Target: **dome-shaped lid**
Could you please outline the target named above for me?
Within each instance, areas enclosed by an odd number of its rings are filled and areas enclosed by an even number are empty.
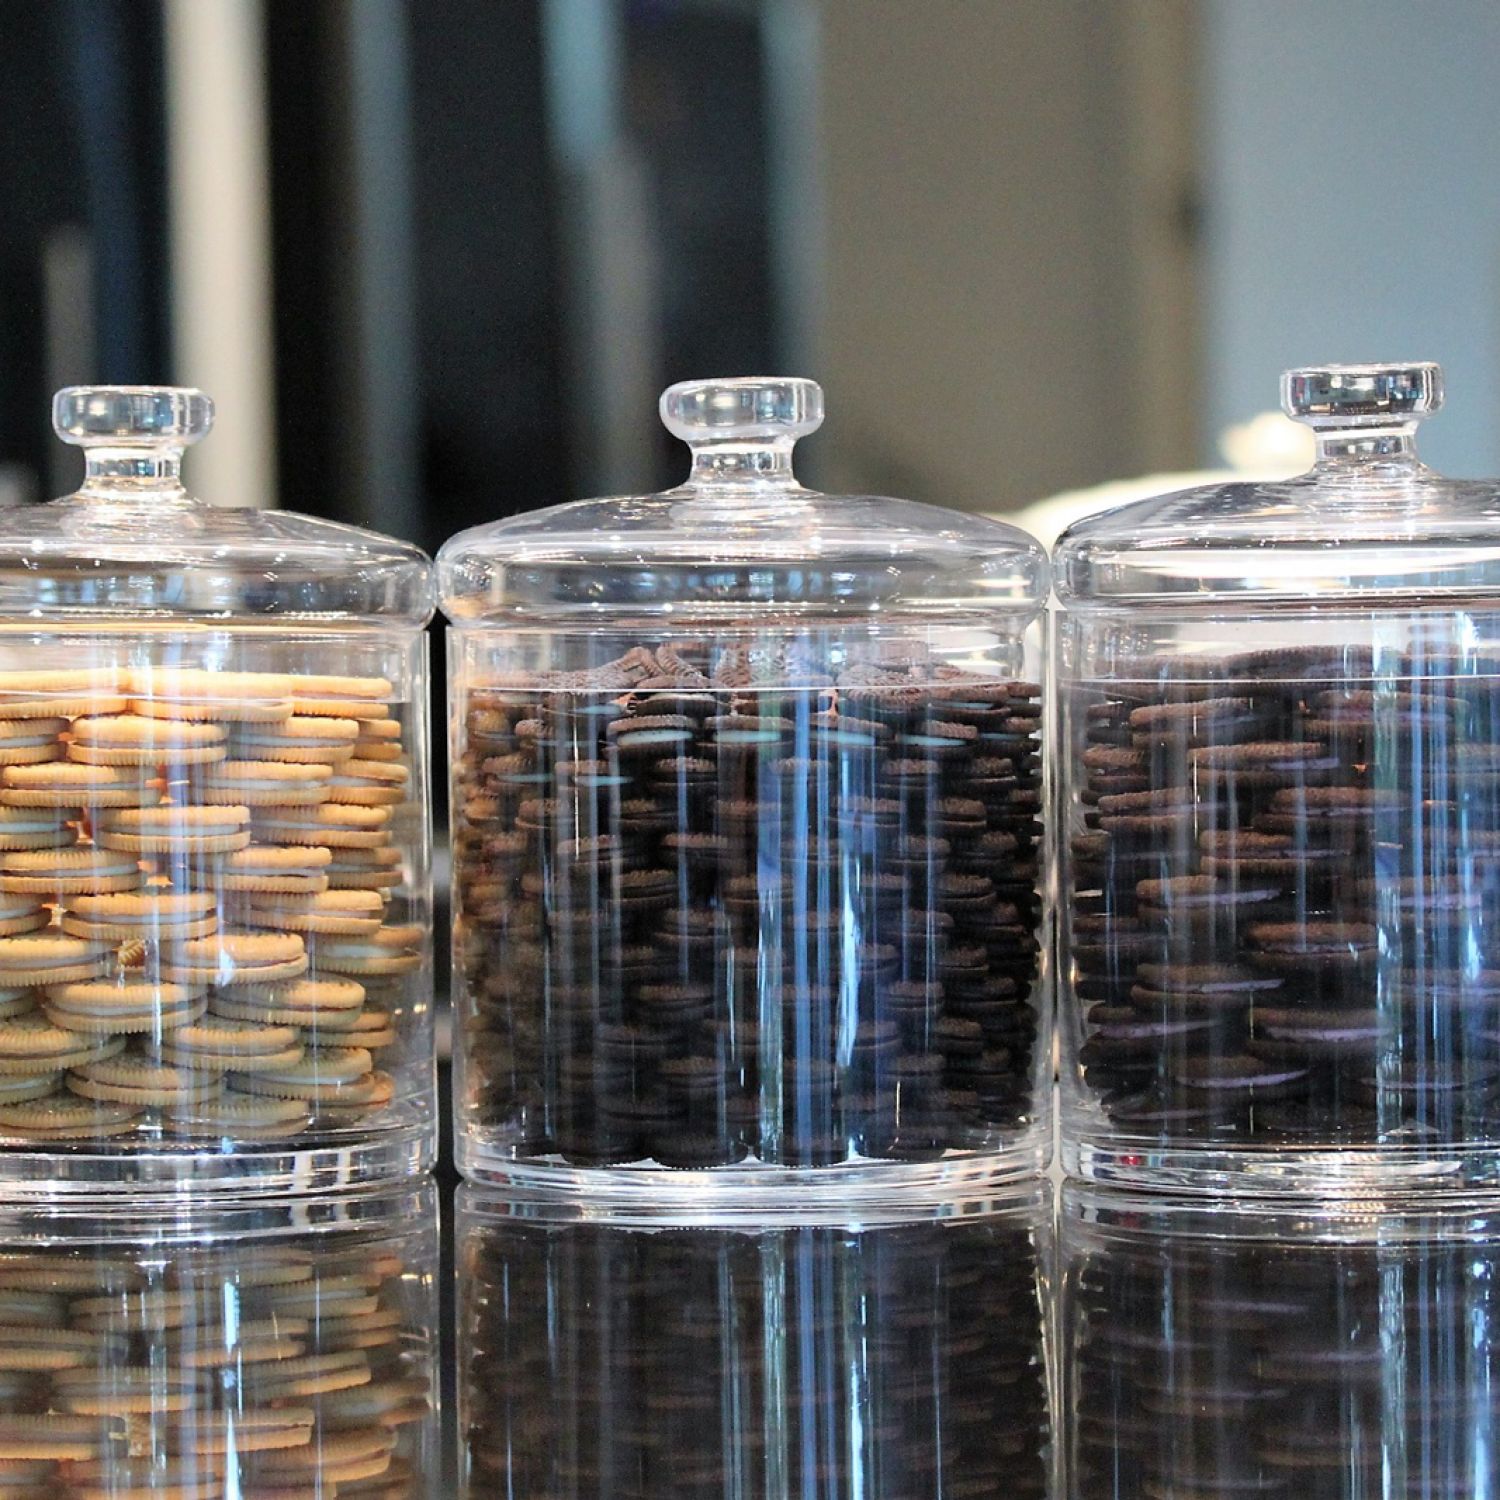
[[[669,387],[660,400],[661,420],[692,449],[692,470],[685,484],[658,494],[578,501],[515,516],[461,533],[447,542],[438,555],[439,598],[444,611],[455,621],[612,621],[669,613],[674,619],[795,618],[884,614],[960,615],[1033,614],[1047,597],[1048,571],[1044,549],[1020,530],[982,517],[893,498],[828,496],[803,488],[792,475],[792,444],[823,421],[822,391],[804,379],[753,378],[688,382]]]
[[[89,386],[64,389],[55,397],[52,420],[61,439],[85,449],[86,480],[75,494],[41,505],[0,510],[0,616],[76,620],[92,617],[210,621],[334,625],[423,625],[432,615],[431,563],[419,548],[367,530],[282,511],[220,508],[195,499],[184,491],[179,475],[182,450],[209,433],[214,405],[202,392],[182,388]]]
[[[1318,457],[1309,472],[1283,482],[1219,484],[1155,497],[1094,516],[1066,530],[1053,554],[1057,594],[1068,607],[1161,604],[1174,607],[1239,599],[1286,603],[1397,597],[1409,605],[1500,591],[1500,488],[1494,481],[1453,481],[1436,474],[1416,459],[1415,424],[1442,404],[1442,372],[1435,363],[1338,365],[1289,371],[1282,378],[1282,404],[1290,416],[1315,428]]]

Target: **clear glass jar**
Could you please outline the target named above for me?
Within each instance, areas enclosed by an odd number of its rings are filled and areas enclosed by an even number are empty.
[[[253,1496],[338,1496],[414,1500],[443,1492],[438,1424],[438,1198],[431,1182],[374,1192],[313,1196],[275,1204],[196,1199],[154,1213],[133,1207],[128,1217],[91,1205],[9,1207],[0,1214],[0,1477],[9,1496],[231,1500]]]
[[[1493,1197],[1371,1199],[1309,1209],[1290,1200],[1240,1201],[1231,1208],[1197,1199],[1070,1185],[1064,1189],[1060,1220],[1058,1443],[1064,1476],[1056,1493],[1078,1500],[1151,1500],[1167,1496],[1262,1497],[1266,1500],[1456,1500],[1493,1493],[1500,1436],[1500,1221]]]
[[[462,1495],[548,1496],[550,1500],[761,1500],[768,1496],[952,1500],[1001,1494],[1023,1500],[1048,1496],[1052,1448],[1044,1301],[1052,1257],[1052,1192],[1032,1183],[1010,1197],[951,1201],[940,1216],[877,1211],[846,1223],[835,1212],[769,1208],[764,1223],[738,1225],[630,1211],[591,1218],[587,1207],[551,1197],[507,1198],[471,1184],[460,1190],[457,1213],[459,1429]]]
[[[283,512],[217,509],[185,494],[178,475],[182,450],[208,433],[213,406],[199,391],[85,386],[59,392],[53,414],[59,436],[84,448],[87,474],[79,492],[50,504],[0,512],[0,1181],[8,1194],[133,1189],[313,1190],[423,1169],[433,1160],[434,1115],[425,622],[431,617],[431,566],[419,549],[361,530]]]
[[[1036,622],[1048,587],[1045,554],[1025,535],[991,521],[898,500],[817,495],[794,481],[791,448],[822,422],[822,392],[810,380],[702,381],[671,387],[660,402],[664,424],[693,450],[689,481],[660,495],[579,502],[505,520],[453,537],[438,557],[440,603],[449,617],[458,1158],[466,1174],[591,1194],[724,1200],[764,1190],[903,1195],[1035,1170],[1044,1159],[1048,1110],[1038,1085],[1045,1009],[1039,975],[1040,689]]]
[[[1500,1181],[1500,526],[1495,483],[1445,481],[1416,460],[1413,427],[1442,400],[1436,365],[1300,369],[1284,377],[1285,409],[1317,430],[1316,466],[1286,484],[1213,486],[1125,507],[1072,528],[1057,547],[1062,1027],[1064,1155],[1070,1172],[1103,1179],[1224,1192],[1365,1190],[1372,1184],[1447,1186]]]

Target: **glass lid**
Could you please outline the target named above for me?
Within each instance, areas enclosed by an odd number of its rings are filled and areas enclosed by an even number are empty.
[[[283,511],[220,508],[194,498],[181,485],[182,451],[209,433],[214,405],[201,391],[168,387],[87,386],[63,389],[54,399],[53,425],[61,440],[84,448],[85,482],[75,494],[44,504],[0,510],[0,617],[81,621],[91,617],[222,623],[284,621],[290,626],[421,625],[432,615],[430,562],[418,547],[363,529]]]
[[[1047,596],[1048,570],[1044,549],[1023,532],[987,518],[900,499],[825,495],[802,487],[792,473],[792,445],[823,422],[823,395],[817,383],[796,377],[691,381],[671,386],[660,399],[661,420],[692,451],[692,469],[684,484],[658,494],[578,501],[501,520],[454,536],[438,554],[439,594],[444,611],[457,622],[566,620],[580,625],[617,623],[625,617],[661,614],[679,618],[877,616],[883,613],[954,616],[1035,613]]]
[[[1127,604],[1212,605],[1236,599],[1287,603],[1394,596],[1409,608],[1426,597],[1449,608],[1469,596],[1500,591],[1500,486],[1494,481],[1455,481],[1440,476],[1419,462],[1415,447],[1415,425],[1442,405],[1442,371],[1433,363],[1322,366],[1288,371],[1282,378],[1282,408],[1315,431],[1318,452],[1312,469],[1285,482],[1219,484],[1155,497],[1099,514],[1068,528],[1053,556],[1057,595],[1070,608]]]

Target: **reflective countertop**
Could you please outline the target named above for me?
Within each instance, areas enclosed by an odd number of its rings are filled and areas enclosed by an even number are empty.
[[[1382,1500],[1500,1496],[1500,1201],[1361,1200],[1333,1208],[1261,1205],[1235,1210],[1070,1186],[953,1203],[917,1219],[890,1212],[796,1214],[788,1204],[734,1224],[635,1211],[602,1219],[564,1202],[424,1183],[390,1191],[249,1207],[112,1213],[33,1207],[0,1215],[0,1497],[207,1500],[374,1500],[457,1495],[525,1500],[914,1500],[1065,1496],[1072,1500]]]

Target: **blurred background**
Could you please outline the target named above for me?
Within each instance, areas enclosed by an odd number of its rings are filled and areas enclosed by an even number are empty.
[[[1457,474],[1500,473],[1500,9],[1490,0],[902,0],[2,0],[7,85],[0,105],[0,496],[24,501],[70,490],[80,459],[51,440],[46,407],[55,386],[88,381],[196,383],[219,401],[217,433],[190,461],[194,490],[224,504],[279,505],[359,522],[434,546],[458,527],[581,494],[659,487],[684,471],[653,413],[663,384],[701,375],[807,373],[826,384],[830,417],[801,464],[816,483],[999,512],[1108,481],[1224,465],[1299,468],[1301,450],[1271,423],[1225,436],[1275,404],[1277,372],[1300,361],[1436,358],[1448,368],[1450,407],[1422,442],[1428,460]]]

